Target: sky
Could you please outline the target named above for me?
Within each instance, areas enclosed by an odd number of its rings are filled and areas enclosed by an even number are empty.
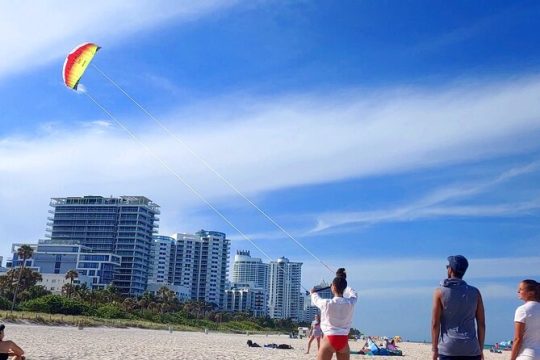
[[[486,308],[488,342],[507,340],[513,336],[513,313],[520,303],[515,292],[520,279],[540,279],[540,106],[540,24],[540,3],[533,1],[341,1],[338,6],[334,1],[98,1],[84,3],[0,2],[0,214],[0,254],[8,257],[12,243],[35,243],[44,237],[51,197],[144,195],[160,206],[159,234],[193,233],[201,229],[225,232],[231,240],[231,261],[237,250],[251,250],[251,255],[269,261],[282,256],[304,264],[302,285],[306,288],[333,277],[333,268],[346,267],[350,284],[359,291],[353,326],[368,334],[394,336],[420,341],[429,340],[432,293],[446,274],[447,255],[463,254],[471,263],[464,279],[481,290]],[[77,93],[63,86],[62,67],[66,55],[79,44],[92,41],[102,47],[82,79]]]

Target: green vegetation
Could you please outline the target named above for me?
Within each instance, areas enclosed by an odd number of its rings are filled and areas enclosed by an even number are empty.
[[[18,306],[21,310],[47,313],[54,314],[77,315],[88,315],[92,313],[91,309],[87,304],[58,295],[48,295],[40,297],[22,303]]]
[[[155,295],[148,293],[136,298],[121,296],[115,287],[111,286],[101,290],[90,290],[84,285],[75,284],[73,280],[79,275],[72,269],[65,276],[71,281],[63,286],[61,295],[53,295],[41,286],[35,285],[42,279],[40,274],[22,266],[9,270],[5,275],[0,277],[0,310],[12,310],[3,314],[6,321],[25,321],[43,324],[70,324],[76,326],[96,326],[137,327],[155,329],[169,329],[191,331],[205,329],[227,332],[284,332],[289,333],[297,329],[298,325],[290,320],[283,320],[255,317],[247,313],[233,313],[218,311],[216,305],[200,301],[180,302],[173,291],[163,286]]]

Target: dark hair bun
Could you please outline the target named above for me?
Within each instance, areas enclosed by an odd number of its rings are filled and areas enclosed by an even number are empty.
[[[339,268],[336,272],[336,277],[339,277],[347,279],[346,278],[346,272],[345,268]]]

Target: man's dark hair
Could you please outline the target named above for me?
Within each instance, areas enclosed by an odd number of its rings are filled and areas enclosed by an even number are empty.
[[[460,279],[462,279],[468,267],[469,266],[468,261],[463,255],[457,255],[453,256],[449,256],[448,258],[449,264],[448,266],[453,270],[455,276],[459,278]]]

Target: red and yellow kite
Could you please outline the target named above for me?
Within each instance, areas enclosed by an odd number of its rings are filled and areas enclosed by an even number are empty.
[[[70,88],[76,90],[80,79],[91,61],[100,47],[92,43],[84,43],[84,44],[77,46],[67,57],[64,63],[63,72],[63,77],[65,85]]]

